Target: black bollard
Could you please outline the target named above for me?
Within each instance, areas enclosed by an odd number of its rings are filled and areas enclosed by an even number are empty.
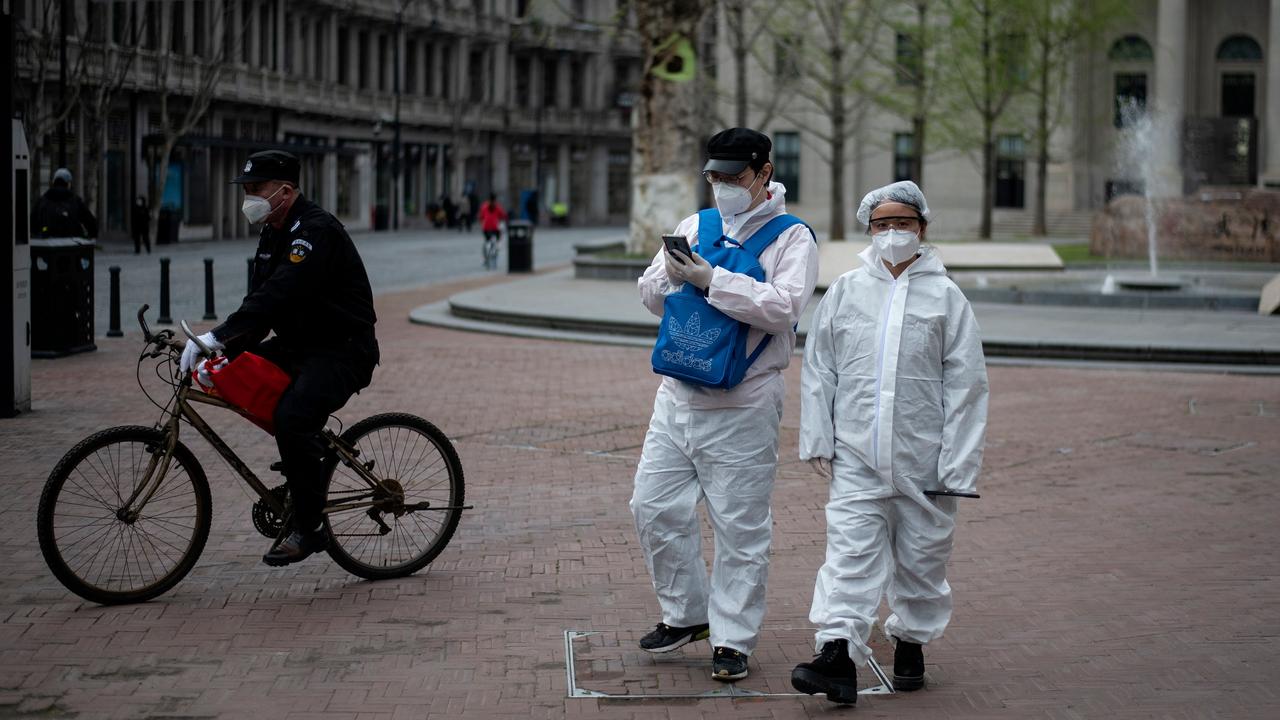
[[[121,268],[117,266],[109,266],[110,280],[109,321],[108,337],[119,337],[124,336],[121,329],[120,306],[120,276]]]
[[[216,320],[214,297],[213,262],[215,261],[211,258],[204,258],[205,280],[205,312],[203,316],[203,320]]]
[[[251,257],[247,259],[248,270],[247,273],[247,288],[246,293],[251,292],[252,290],[253,270],[254,258]]]
[[[170,312],[170,286],[169,277],[170,259],[163,256],[160,260],[161,273],[160,284],[160,303],[159,316],[156,321],[161,324],[172,324],[173,322]]]

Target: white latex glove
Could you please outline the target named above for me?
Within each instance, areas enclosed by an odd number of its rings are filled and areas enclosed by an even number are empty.
[[[180,372],[183,374],[193,371],[202,355],[199,346],[194,342],[188,341],[184,348],[180,363]],[[211,331],[202,335],[198,339],[206,346],[215,351],[222,350],[225,346],[215,338]]]
[[[668,259],[668,274],[674,282],[690,282],[700,289],[706,290],[711,281],[714,269],[708,262],[694,251],[691,257],[683,258],[686,263],[682,265],[673,260]]]
[[[228,361],[225,357],[220,357],[215,359],[203,359],[199,361],[195,369],[196,381],[206,392],[210,391],[214,386],[211,377],[210,369],[218,369]]]
[[[670,251],[664,251],[665,268],[670,284],[674,286],[680,285],[684,282],[682,271],[683,266]]]
[[[831,459],[825,458],[813,458],[807,461],[811,467],[815,472],[828,481],[832,479]]]

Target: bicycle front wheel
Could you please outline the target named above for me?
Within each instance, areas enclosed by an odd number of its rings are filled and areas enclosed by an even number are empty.
[[[202,469],[189,449],[178,443],[160,485],[149,493],[166,440],[162,430],[139,426],[123,426],[100,431],[78,444],[57,463],[41,494],[37,522],[39,544],[45,560],[56,578],[73,593],[99,604],[141,603],[168,591],[190,571],[203,549],[209,533],[211,514],[210,490]],[[128,508],[124,505],[142,487],[142,494]]]
[[[328,472],[325,525],[331,536],[328,553],[341,567],[364,579],[384,579],[410,575],[430,563],[444,549],[457,527],[464,502],[463,471],[455,450],[445,434],[423,418],[403,413],[388,413],[365,418],[342,434],[341,439],[358,452],[357,459],[385,484],[381,491],[372,491],[362,476],[331,458]]]

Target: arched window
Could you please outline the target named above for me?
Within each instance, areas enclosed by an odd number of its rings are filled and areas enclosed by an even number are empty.
[[[1108,59],[1115,61],[1151,61],[1153,57],[1152,46],[1144,39],[1137,35],[1128,35],[1119,39],[1113,44],[1108,53]]]
[[[1222,41],[1217,50],[1216,57],[1218,61],[1261,61],[1263,57],[1262,50],[1258,42],[1246,35],[1233,35]]]

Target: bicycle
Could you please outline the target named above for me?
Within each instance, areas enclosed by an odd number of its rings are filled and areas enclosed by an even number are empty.
[[[498,258],[500,242],[500,236],[499,232],[493,231],[484,231],[484,267],[487,269],[496,269],[498,265]]]
[[[137,313],[145,344],[138,361],[138,386],[163,412],[154,426],[120,426],[98,431],[73,447],[56,464],[41,493],[37,521],[39,545],[50,570],[65,587],[82,598],[105,605],[148,601],[171,589],[192,569],[208,539],[212,512],[209,482],[195,455],[178,439],[183,420],[193,427],[260,498],[251,507],[255,530],[279,544],[288,535],[291,505],[286,485],[268,488],[194,409],[197,404],[227,409],[247,418],[247,413],[193,386],[190,374],[172,371],[184,346],[168,328],[152,334],[144,318],[146,304]],[[435,425],[408,413],[383,413],[360,420],[340,434],[324,428],[324,523],[330,557],[349,573],[370,580],[404,577],[424,568],[441,553],[457,528],[464,506],[463,470],[453,445]],[[152,398],[141,380],[144,361],[159,358],[155,371],[174,391],[164,406]],[[189,342],[198,342],[185,322],[181,323]]]

